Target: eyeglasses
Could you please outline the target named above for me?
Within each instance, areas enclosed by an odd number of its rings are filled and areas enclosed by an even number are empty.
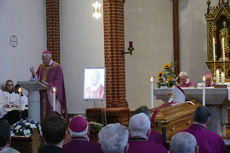
[[[7,86],[13,86],[13,84],[7,84]]]

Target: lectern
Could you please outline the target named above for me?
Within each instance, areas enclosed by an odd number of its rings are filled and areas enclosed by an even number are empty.
[[[46,84],[40,81],[18,81],[17,84],[18,84],[27,90],[28,90],[28,102],[29,100],[28,107],[28,114],[29,118],[33,119],[35,121],[39,121],[40,123],[40,95],[39,91],[41,90],[45,90],[49,89],[49,86]],[[42,110],[45,111],[47,110]]]

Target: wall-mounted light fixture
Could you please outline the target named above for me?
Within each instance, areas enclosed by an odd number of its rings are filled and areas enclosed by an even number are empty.
[[[94,16],[97,20],[100,16],[101,18],[101,5],[100,2],[99,4],[97,0],[94,4],[93,2],[93,18]]]
[[[133,41],[129,41],[129,45],[128,50],[127,52],[123,51],[121,53],[122,55],[127,54],[133,55],[132,54],[133,50],[134,52]]]

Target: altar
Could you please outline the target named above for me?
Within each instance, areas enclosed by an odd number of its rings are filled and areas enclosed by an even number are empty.
[[[225,137],[226,135],[226,125],[228,121],[228,115],[226,105],[228,101],[228,89],[226,88],[206,88],[206,105],[210,110],[212,114],[211,119],[208,126],[208,129],[219,134],[220,136]],[[202,103],[202,88],[183,88],[186,98],[186,100],[195,100],[198,102]],[[156,99],[160,99],[164,101],[168,101],[169,98],[168,93],[172,92],[173,89],[154,89],[154,94],[156,98]]]

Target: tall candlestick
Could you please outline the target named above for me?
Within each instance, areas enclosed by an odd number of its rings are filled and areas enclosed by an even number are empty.
[[[225,76],[223,71],[221,74],[221,82],[224,86],[225,80]]]
[[[205,82],[206,79],[204,75],[203,78],[203,88],[202,101],[202,105],[205,106],[205,87],[206,89],[205,85],[206,87]]]
[[[151,87],[151,108],[154,108],[154,86],[153,85],[154,81],[154,77],[150,77]]]
[[[55,106],[56,108],[55,102],[56,104],[56,88],[54,87],[52,88],[53,92],[53,111],[57,110],[56,109]]]
[[[225,48],[224,43],[224,38],[222,38],[222,42],[223,52],[223,58],[222,56],[223,60],[224,62],[225,60],[225,50],[224,46]]]
[[[216,73],[216,84],[219,84],[220,78],[219,70],[217,68]]]
[[[216,60],[216,58],[215,55],[216,57],[215,53],[216,55],[215,50],[215,38],[213,38],[213,60],[215,63]]]
[[[20,87],[19,89],[18,87],[19,99],[19,111],[23,110],[22,109],[22,100],[21,99],[22,87]]]

